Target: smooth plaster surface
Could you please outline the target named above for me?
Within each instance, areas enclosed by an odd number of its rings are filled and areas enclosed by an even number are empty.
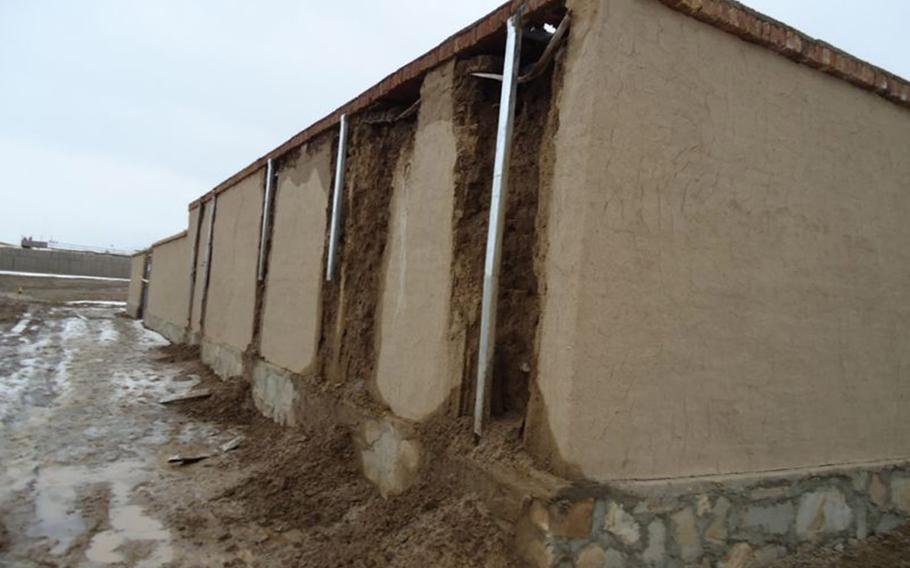
[[[227,345],[241,352],[248,347],[252,334],[257,276],[260,223],[262,207],[264,172],[260,170],[219,195],[215,220],[211,271],[206,310],[204,336],[207,341]]]
[[[127,313],[132,317],[137,317],[140,307],[142,297],[143,277],[146,255],[144,254],[136,254],[130,258],[130,280],[128,288],[127,303]]]
[[[273,364],[301,374],[313,363],[318,345],[321,313],[321,287],[323,279],[323,256],[326,228],[326,209],[331,189],[331,143],[305,146],[295,163],[279,170],[274,212],[274,220],[267,277],[260,352],[265,359]]]
[[[426,417],[444,403],[455,385],[447,333],[450,291],[450,271],[452,252],[452,214],[455,180],[456,141],[453,125],[453,63],[449,62],[430,72],[425,78],[421,91],[421,104],[412,155],[401,160],[394,175],[390,227],[380,313],[377,385],[380,395],[396,414],[405,418],[418,420]]]
[[[569,1],[574,20],[566,59],[549,224],[538,377],[548,424],[535,424],[531,442],[552,441],[567,470],[600,480],[672,477],[779,469],[910,457],[910,222],[910,112],[876,96],[647,0]]]
[[[153,322],[157,319],[171,324],[179,329],[186,328],[187,322],[189,291],[189,271],[188,238],[184,236],[152,247],[152,268],[148,291],[147,322]],[[179,342],[182,338],[171,332],[167,332],[168,339]]]

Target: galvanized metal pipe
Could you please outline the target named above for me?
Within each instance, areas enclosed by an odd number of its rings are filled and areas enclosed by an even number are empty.
[[[257,280],[262,281],[264,277],[265,269],[267,243],[269,236],[269,231],[274,174],[273,165],[273,159],[267,159],[265,185],[263,205],[263,211],[259,251],[258,273]]]
[[[491,378],[495,347],[497,301],[505,209],[509,179],[509,169],[521,46],[521,24],[522,14],[520,10],[507,20],[507,37],[497,132],[491,203],[486,251],[478,359],[474,414],[474,433],[478,436],[482,435],[484,422],[489,413],[489,403],[492,382]]]
[[[218,197],[216,193],[211,200],[211,206],[210,221],[207,233],[206,254],[205,258],[203,295],[200,318],[200,328],[204,321],[206,304],[211,272],[211,262],[213,251],[213,231],[216,219],[217,205]]]
[[[326,281],[332,282],[334,275],[338,244],[341,228],[342,197],[344,185],[345,164],[348,133],[348,119],[347,114],[342,114],[340,121],[338,151],[337,155],[331,219],[326,270]]]

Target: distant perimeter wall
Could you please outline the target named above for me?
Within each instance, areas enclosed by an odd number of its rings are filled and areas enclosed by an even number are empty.
[[[0,252],[0,270],[24,272],[121,278],[126,279],[130,277],[130,256],[76,251],[25,249],[13,247],[1,247]]]

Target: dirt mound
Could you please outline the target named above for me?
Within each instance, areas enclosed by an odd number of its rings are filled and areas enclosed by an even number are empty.
[[[198,346],[191,346],[183,344],[171,344],[166,346],[159,348],[159,352],[163,355],[157,359],[162,362],[171,363],[184,362],[199,359],[200,352]]]
[[[209,510],[221,526],[254,523],[291,546],[260,546],[258,560],[274,565],[319,567],[352,566],[512,567],[511,535],[496,523],[480,501],[462,488],[458,475],[441,451],[453,425],[431,429],[424,438],[428,451],[434,453],[416,485],[401,495],[386,499],[361,475],[355,441],[346,427],[334,426],[311,432],[278,426],[261,417],[252,407],[248,388],[243,381],[224,382],[206,375],[199,387],[212,389],[212,397],[181,408],[195,418],[246,426],[244,445],[233,454],[245,474],[215,497]],[[209,523],[203,523],[190,506],[179,524],[199,532],[192,538],[208,538]]]
[[[209,398],[197,399],[176,405],[179,410],[195,419],[235,426],[242,426],[259,425],[266,428],[271,425],[255,408],[250,393],[250,384],[245,380],[239,378],[223,380],[202,364],[198,362],[187,370],[201,379],[194,390],[209,390],[212,394]],[[166,352],[173,346],[168,346],[161,349]]]

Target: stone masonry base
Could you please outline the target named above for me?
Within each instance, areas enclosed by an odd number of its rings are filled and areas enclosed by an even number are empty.
[[[845,467],[759,477],[728,477],[717,481],[621,483],[568,488],[546,500],[528,500],[518,525],[517,545],[522,558],[532,566],[561,567],[704,566],[729,567],[764,566],[802,546],[842,545],[874,534],[889,531],[910,520],[910,462]]]

